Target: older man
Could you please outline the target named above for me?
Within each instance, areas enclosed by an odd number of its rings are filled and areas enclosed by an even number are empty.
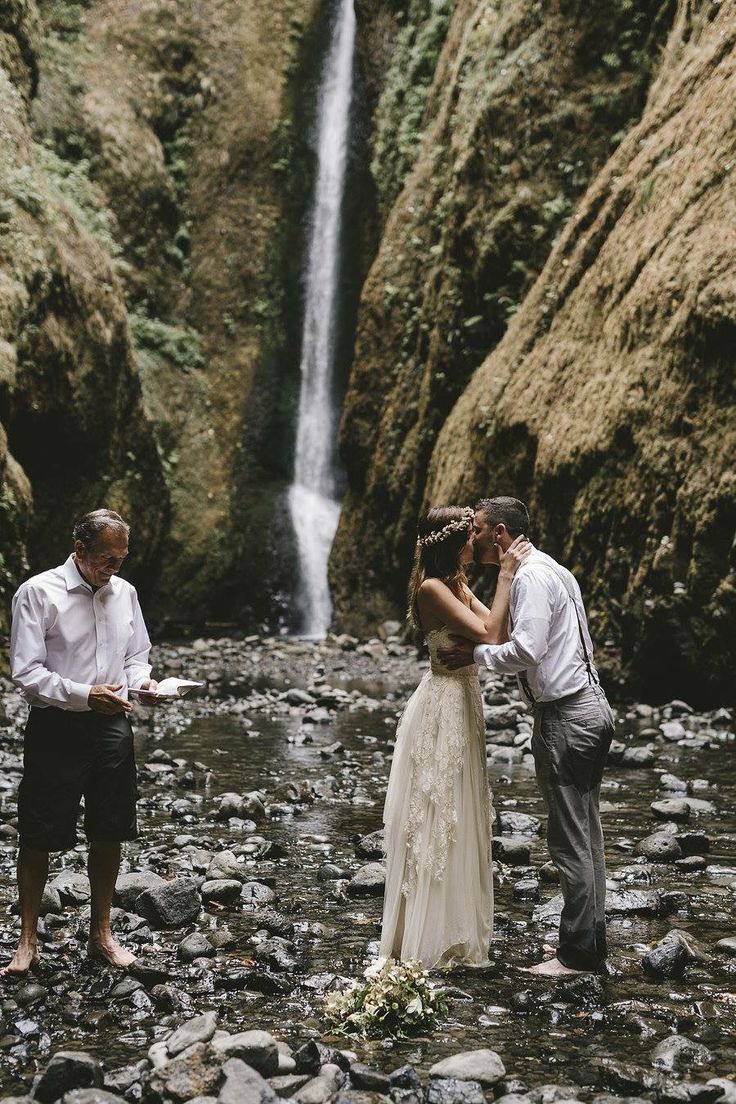
[[[88,953],[120,968],[129,965],[135,957],[113,939],[110,924],[110,908],[120,863],[121,841],[136,838],[136,777],[128,689],[155,690],[148,661],[150,642],[134,587],[117,576],[128,553],[129,527],[118,513],[103,508],[84,515],[73,528],[74,551],[62,565],[33,577],[18,588],[12,603],[11,674],[31,707],[25,731],[24,768],[18,799],[19,842],[18,879],[21,916],[21,938],[13,959],[0,973],[22,975],[38,960],[37,927],[41,900],[48,873],[49,852],[70,850],[76,843],[76,823],[82,796],[85,808],[84,825],[89,846],[88,867],[91,891],[91,911]]]

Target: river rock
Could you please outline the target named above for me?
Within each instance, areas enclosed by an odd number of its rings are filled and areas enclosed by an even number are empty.
[[[215,1095],[222,1080],[222,1069],[219,1056],[208,1043],[198,1042],[189,1047],[186,1053],[172,1059],[154,1071],[147,1086],[146,1100],[155,1104],[190,1101],[197,1097]]]
[[[444,1059],[432,1066],[429,1071],[430,1078],[456,1079],[462,1081],[475,1081],[484,1086],[492,1086],[498,1083],[505,1075],[506,1071],[500,1056],[494,1051],[490,1049],[480,1049],[458,1053]]]
[[[661,906],[661,899],[659,894],[655,891],[628,890],[620,892],[608,892],[606,896],[606,914],[611,915],[629,915],[634,914],[638,915],[653,916],[659,913]]]
[[[429,1081],[426,1096],[427,1104],[485,1104],[485,1096],[483,1088],[479,1082],[457,1079],[435,1078]]]
[[[287,1099],[291,1097],[300,1089],[312,1079],[307,1075],[301,1075],[293,1073],[275,1075],[267,1080],[269,1084],[280,1098]]]
[[[276,1040],[268,1032],[257,1030],[250,1030],[227,1036],[214,1042],[214,1047],[227,1058],[238,1058],[264,1077],[273,1077],[279,1069],[279,1052]]]
[[[217,1026],[217,1012],[209,1011],[186,1022],[173,1032],[165,1041],[168,1054],[173,1058],[189,1047],[197,1043],[205,1043],[212,1039]]]
[[[35,982],[27,982],[19,987],[14,994],[14,1000],[20,1008],[29,1008],[43,1000],[47,996],[47,991],[45,987]]]
[[[59,915],[63,910],[61,896],[58,890],[47,884],[44,888],[41,901],[39,913],[40,916],[45,916],[49,914]]]
[[[655,751],[650,747],[647,746],[643,747],[628,747],[624,752],[619,763],[623,767],[633,769],[639,769],[648,768],[654,765],[656,758]]]
[[[674,942],[661,942],[644,956],[641,963],[643,970],[652,977],[658,979],[669,979],[681,977],[688,963],[688,954],[682,943]]]
[[[714,948],[717,953],[725,955],[729,957],[736,957],[736,936],[732,936],[722,938],[716,943]]]
[[[636,853],[656,862],[673,862],[683,856],[679,842],[672,833],[659,831],[651,834],[638,842],[635,849]]]
[[[655,1068],[668,1071],[682,1071],[708,1064],[712,1058],[711,1052],[703,1045],[692,1041],[685,1036],[677,1035],[672,1035],[660,1042],[651,1053],[652,1064]]]
[[[63,904],[82,905],[86,904],[90,901],[91,893],[89,881],[86,875],[69,871],[62,871],[50,884],[51,889],[57,891]]]
[[[322,1060],[320,1052],[316,1042],[310,1039],[295,1051],[293,1055],[295,1063],[295,1072],[299,1074],[307,1074],[313,1076],[319,1073],[322,1064]]]
[[[732,1078],[721,1078],[718,1077],[709,1079],[706,1083],[709,1086],[721,1088],[723,1094],[719,1100],[719,1104],[736,1104],[736,1081]]]
[[[351,1083],[354,1088],[386,1095],[390,1092],[391,1083],[389,1077],[370,1068],[362,1063],[356,1062],[351,1065],[349,1073]]]
[[[670,792],[687,793],[689,784],[685,781],[669,773],[665,773],[660,776],[659,783],[660,787]]]
[[[352,896],[379,896],[383,894],[385,885],[385,869],[381,863],[369,863],[361,868],[347,884],[345,888],[347,893]]]
[[[178,956],[185,963],[192,962],[195,958],[210,957],[214,956],[216,952],[213,946],[203,933],[198,931],[190,934],[183,939],[178,946],[177,952]]]
[[[539,881],[535,878],[526,878],[520,880],[514,884],[512,891],[513,899],[520,900],[525,900],[538,901],[540,896],[539,885]]]
[[[247,877],[247,871],[243,864],[238,863],[236,856],[230,851],[222,851],[214,855],[205,872],[205,881],[234,880],[245,881]]]
[[[72,1090],[63,1096],[61,1104],[120,1104],[121,1098],[120,1096],[100,1088],[85,1088]]]
[[[539,836],[541,831],[541,821],[536,817],[530,815],[509,810],[501,809],[498,813],[499,828],[502,833],[513,836]]]
[[[327,1063],[322,1066],[320,1073],[310,1081],[294,1095],[293,1099],[299,1104],[326,1104],[337,1092],[345,1080],[346,1074],[337,1064]]]
[[[135,901],[135,911],[144,917],[156,928],[179,928],[196,920],[201,908],[201,898],[196,881],[190,879],[180,878],[146,890]]]
[[[492,855],[495,860],[508,866],[528,866],[530,861],[531,847],[528,841],[523,839],[495,836],[492,841]]]
[[[691,812],[690,804],[687,800],[672,798],[653,802],[650,806],[651,810],[658,819],[670,821],[682,822],[686,821],[690,818]]]
[[[698,830],[687,830],[683,831],[678,831],[675,836],[684,857],[693,856],[702,856],[710,850],[710,839],[704,831]]]
[[[242,881],[235,879],[217,879],[203,883],[200,890],[202,898],[205,902],[211,901],[226,904],[232,904],[241,896],[242,888]]]
[[[101,1089],[103,1085],[103,1068],[101,1062],[84,1051],[58,1051],[52,1057],[45,1069],[34,1081],[31,1091],[32,1098],[42,1104],[51,1104],[59,1099],[70,1090],[91,1087]]]
[[[369,859],[381,859],[383,856],[384,830],[379,830],[360,837],[355,844],[355,852],[357,857]]]
[[[242,886],[240,895],[243,901],[247,902],[253,905],[269,904],[274,902],[277,898],[276,892],[268,886],[263,883],[256,881],[246,881]]]
[[[128,912],[133,912],[138,897],[147,890],[155,889],[165,884],[164,879],[153,871],[142,871],[138,872],[131,872],[119,875],[115,887],[113,899],[114,904]]]

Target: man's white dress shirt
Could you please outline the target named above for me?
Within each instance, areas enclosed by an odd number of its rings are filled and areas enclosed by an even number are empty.
[[[117,576],[95,591],[83,578],[71,555],[62,565],[35,576],[21,585],[12,600],[11,676],[31,706],[43,708],[51,706],[74,711],[89,711],[88,696],[93,685],[104,684],[123,685],[118,695],[126,701],[128,688],[137,688],[151,676],[148,658],[151,645],[134,586]]]
[[[518,569],[511,586],[509,613],[510,637],[509,642],[499,645],[477,645],[474,650],[474,662],[498,673],[517,674],[524,671],[534,701],[551,702],[591,685],[580,640],[579,617],[594,680],[598,678],[592,662],[593,648],[579,585],[572,574],[546,554],[534,549]],[[562,580],[563,574],[574,592],[577,615],[570,595]],[[527,697],[520,679],[522,694]]]

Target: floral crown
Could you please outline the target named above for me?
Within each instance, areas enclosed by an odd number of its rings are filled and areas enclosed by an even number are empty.
[[[449,522],[441,529],[432,532],[423,537],[418,538],[417,544],[422,548],[430,547],[443,541],[453,534],[464,530],[468,531],[473,523],[475,512],[472,507],[464,507],[462,513],[462,518]]]

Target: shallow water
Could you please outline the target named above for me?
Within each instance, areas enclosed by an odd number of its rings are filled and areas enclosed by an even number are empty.
[[[660,1039],[676,1031],[707,1045],[713,1058],[696,1073],[698,1081],[732,1072],[736,1017],[736,961],[720,956],[711,963],[690,965],[683,980],[665,982],[648,981],[638,964],[644,947],[675,927],[691,933],[706,952],[720,937],[735,934],[736,834],[736,785],[729,764],[734,745],[716,742],[707,749],[660,743],[654,770],[607,769],[603,810],[610,877],[631,870],[621,888],[685,892],[689,911],[667,917],[618,917],[609,924],[613,976],[582,987],[544,984],[519,971],[540,958],[542,940],[555,934],[554,926],[531,923],[535,902],[515,900],[512,886],[548,860],[543,838],[532,841],[531,868],[497,869],[495,880],[497,926],[488,969],[452,972],[444,981],[464,992],[451,1001],[451,1018],[428,1040],[388,1043],[342,1043],[385,1072],[410,1060],[423,1071],[439,1058],[466,1048],[489,1047],[501,1053],[509,1076],[529,1084],[586,1081],[586,1062],[607,1057],[651,1070],[650,1053]],[[338,683],[384,698],[382,708],[339,712],[330,724],[303,727],[301,714],[268,716],[262,709],[235,713],[239,691],[213,716],[206,702],[188,702],[190,725],[174,726],[163,739],[139,738],[140,763],[158,746],[173,756],[206,764],[215,776],[191,790],[166,791],[144,782],[140,816],[141,840],[127,850],[131,868],[150,865],[165,874],[177,852],[172,840],[185,831],[211,851],[243,843],[243,834],[205,818],[217,793],[272,789],[281,780],[305,781],[322,788],[329,775],[338,779],[335,795],[298,808],[296,815],[260,825],[256,832],[284,849],[282,859],[253,860],[253,878],[272,878],[279,899],[274,906],[295,922],[298,964],[290,993],[279,996],[214,989],[212,967],[179,965],[173,951],[183,933],[161,933],[156,940],[164,953],[170,950],[171,984],[191,997],[191,1012],[218,1007],[221,1025],[230,1029],[263,1028],[294,1045],[311,1036],[329,1037],[320,992],[334,977],[358,977],[368,963],[380,928],[381,898],[346,898],[340,882],[318,880],[317,871],[327,861],[355,872],[364,862],[355,858],[353,839],[379,828],[397,709],[408,693],[405,675],[388,688],[399,697],[396,706],[386,702],[386,674],[350,681],[343,671]],[[111,999],[104,971],[97,990],[91,965],[80,968],[86,1020],[65,1023],[55,1005],[26,1012],[40,1027],[25,1043],[0,1040],[7,1059],[0,1082],[5,1094],[18,1089],[44,1055],[62,1046],[81,1047],[103,1058],[107,1068],[137,1060],[183,1015],[166,1016],[145,1002]],[[689,827],[706,830],[711,840],[706,870],[688,874],[670,865],[654,866],[651,886],[639,880],[646,866],[632,854],[635,842],[656,828],[649,802],[669,795],[657,789],[657,773],[666,770],[685,779],[708,778],[717,788],[696,795],[715,802],[719,813],[691,820]],[[524,767],[490,767],[496,808],[545,816],[533,777]],[[199,929],[227,925],[238,949],[217,955],[237,967],[249,960],[258,912],[213,908],[201,914]],[[169,798],[202,797],[198,822],[188,824],[169,816]],[[242,693],[279,680],[265,675],[241,681]],[[319,751],[339,740],[345,752],[324,759]],[[58,949],[62,959],[79,951],[71,932],[71,943]],[[619,722],[619,738],[630,736],[634,721]],[[558,889],[542,884],[542,899],[552,897]],[[298,743],[306,731],[314,742]]]

